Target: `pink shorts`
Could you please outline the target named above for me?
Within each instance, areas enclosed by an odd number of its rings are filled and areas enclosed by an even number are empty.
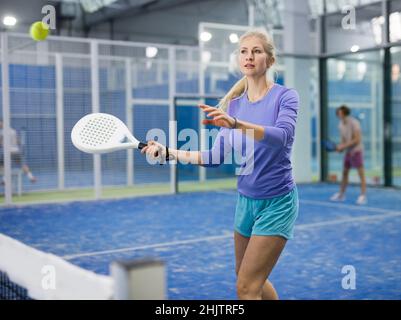
[[[344,161],[344,168],[347,169],[354,168],[358,168],[363,167],[363,155],[362,151],[358,151],[351,153],[352,152],[348,152],[345,154]]]

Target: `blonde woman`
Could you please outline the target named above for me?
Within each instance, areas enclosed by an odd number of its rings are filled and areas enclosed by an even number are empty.
[[[294,138],[299,101],[298,95],[296,91],[274,83],[267,78],[268,71],[275,62],[275,49],[270,37],[262,31],[253,30],[244,34],[239,40],[238,62],[243,78],[237,82],[221,101],[218,108],[203,105],[199,106],[210,119],[203,120],[203,124],[210,124],[221,127],[211,150],[201,152],[170,149],[153,140],[141,151],[153,158],[166,159],[174,159],[204,166],[216,166],[223,163],[225,154],[233,147],[237,152],[243,150],[243,145],[238,145],[234,142],[245,136],[244,143],[251,138],[253,142],[253,169],[245,174],[238,176],[238,198],[236,207],[234,236],[237,280],[237,294],[239,299],[278,299],[278,295],[268,278],[285,246],[287,240],[293,237],[294,224],[298,214],[298,193],[292,174],[290,156]]]

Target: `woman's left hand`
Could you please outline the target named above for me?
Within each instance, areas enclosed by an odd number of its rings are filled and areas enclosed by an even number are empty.
[[[208,105],[200,104],[199,107],[205,112],[207,117],[212,117],[212,119],[206,119],[202,120],[203,125],[204,124],[209,124],[214,125],[220,127],[233,128],[235,122],[234,118],[230,116],[225,112],[222,109],[209,106]]]

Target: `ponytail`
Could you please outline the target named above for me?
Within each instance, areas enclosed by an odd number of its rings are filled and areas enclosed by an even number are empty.
[[[218,105],[218,107],[222,109],[223,111],[227,111],[229,104],[231,100],[240,96],[247,90],[247,82],[246,75],[239,80],[233,86],[228,92],[220,101]]]

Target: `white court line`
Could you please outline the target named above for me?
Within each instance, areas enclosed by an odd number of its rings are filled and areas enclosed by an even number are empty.
[[[205,241],[211,241],[225,239],[229,238],[233,236],[232,232],[228,233],[218,236],[212,236],[200,238],[184,240],[146,245],[135,247],[131,247],[116,249],[83,253],[74,254],[63,256],[64,259],[69,260],[78,258],[119,253],[155,248],[167,247],[171,246],[188,244],[197,243]],[[401,212],[393,212],[389,211],[385,214],[367,215],[358,217],[346,218],[320,222],[296,225],[295,228],[297,230],[307,230],[322,227],[335,225],[344,223],[363,222],[369,222],[373,220],[395,217],[401,217]]]
[[[297,225],[296,224],[295,229],[303,230],[312,229],[318,227],[330,226],[339,224],[343,223],[364,222],[370,222],[371,220],[375,220],[394,217],[399,217],[401,216],[401,212],[394,211],[390,212],[390,211],[385,214],[372,215],[368,215],[357,217],[338,219],[329,221],[325,221],[313,223]]]
[[[310,200],[305,200],[301,199],[300,202],[301,203],[315,205],[330,207],[335,208],[341,208],[360,211],[361,212],[366,211],[370,212],[385,213],[385,214],[390,213],[401,213],[401,211],[397,211],[395,210],[372,207],[371,207],[360,205],[353,205],[341,203]]]
[[[300,203],[302,204],[306,204],[322,206],[336,208],[340,208],[354,210],[362,212],[368,212],[385,213],[383,214],[392,213],[397,213],[401,212],[401,211],[398,211],[387,209],[372,207],[361,205],[354,205],[336,202],[331,202],[314,200],[310,200],[300,199]],[[238,192],[222,191],[218,191],[215,193],[218,193],[230,195],[236,194]]]
[[[102,255],[109,254],[119,253],[123,252],[140,250],[152,248],[158,248],[179,245],[194,243],[205,241],[211,241],[215,240],[224,239],[232,236],[232,233],[228,234],[228,233],[223,235],[192,239],[184,240],[169,242],[161,243],[150,245],[145,245],[136,247],[132,247],[116,249],[100,251],[85,253],[78,254],[74,254],[63,256],[64,259],[68,260],[83,257]]]

